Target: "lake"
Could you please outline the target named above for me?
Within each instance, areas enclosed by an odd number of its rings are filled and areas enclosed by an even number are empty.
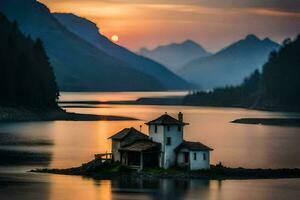
[[[77,166],[92,159],[95,153],[104,153],[110,151],[111,144],[107,138],[118,131],[126,127],[134,127],[139,129],[142,124],[142,131],[147,133],[147,128],[144,123],[157,117],[167,112],[177,118],[177,112],[183,112],[185,121],[191,124],[184,128],[185,140],[199,141],[213,148],[211,159],[213,165],[221,161],[224,165],[232,167],[263,168],[300,168],[300,127],[289,127],[254,125],[234,124],[229,122],[239,118],[249,117],[253,118],[260,117],[300,117],[298,113],[267,112],[233,108],[193,107],[189,106],[156,106],[134,105],[100,105],[96,108],[67,108],[69,112],[135,117],[138,121],[109,121],[87,122],[67,122],[61,121],[51,122],[5,123],[0,124],[0,151],[5,158],[0,160],[0,199],[47,199],[51,200],[68,199],[100,199],[104,200],[117,199],[207,199],[211,200],[216,199],[290,199],[300,195],[300,179],[254,180],[236,180],[216,181],[198,180],[180,181],[164,179],[155,181],[129,180],[95,180],[72,176],[27,173],[28,170],[39,167],[62,168]],[[61,101],[84,101],[88,100],[103,101],[134,100],[141,97],[178,96],[184,95],[184,92],[123,92],[119,93],[62,93]],[[15,162],[10,160],[11,157],[19,159]],[[6,158],[8,154],[10,158]]]

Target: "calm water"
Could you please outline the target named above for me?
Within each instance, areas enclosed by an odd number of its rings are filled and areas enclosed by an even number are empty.
[[[66,199],[141,199],[230,199],[291,199],[300,195],[300,179],[224,181],[209,181],[197,180],[183,181],[165,180],[153,181],[129,180],[107,180],[97,181],[71,176],[36,174],[25,172],[30,169],[38,167],[55,167],[59,168],[76,166],[92,159],[94,154],[110,151],[110,142],[106,138],[123,128],[132,126],[138,129],[142,125],[142,130],[147,134],[147,128],[144,123],[166,112],[175,116],[180,111],[184,113],[184,119],[191,124],[185,128],[185,139],[190,140],[200,141],[215,149],[212,154],[212,164],[220,161],[225,165],[235,167],[239,166],[251,168],[261,167],[266,168],[300,168],[300,128],[271,126],[234,124],[228,123],[235,119],[245,117],[289,117],[300,116],[297,114],[266,112],[227,108],[158,106],[110,105],[102,105],[98,108],[71,108],[67,111],[86,113],[136,117],[139,121],[66,122],[13,123],[0,125],[0,140],[28,141],[26,145],[12,144],[0,145],[0,152],[6,150],[26,156],[26,152],[33,152],[33,157],[42,155],[46,162],[36,163],[27,162],[22,164],[23,160],[15,164],[5,165],[0,159],[0,199],[47,199],[51,200]],[[60,100],[97,100],[101,101],[114,100],[133,100],[140,97],[146,97],[167,95],[176,96],[185,93],[162,93],[63,93]],[[54,145],[40,145],[38,141],[46,141]]]

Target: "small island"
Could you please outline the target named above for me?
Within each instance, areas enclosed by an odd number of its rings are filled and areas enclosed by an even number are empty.
[[[233,121],[230,122],[233,123],[248,124],[265,125],[270,125],[283,126],[300,127],[300,118],[240,118],[242,119],[237,119]]]
[[[187,179],[214,179],[218,180],[229,179],[262,179],[285,178],[300,178],[300,169],[256,169],[234,168],[226,167],[221,164],[213,165],[210,162],[210,153],[213,149],[197,141],[185,141],[183,127],[189,124],[183,121],[183,116],[184,115],[180,112],[177,119],[171,116],[166,113],[157,118],[146,123],[149,129],[149,136],[133,128],[125,128],[108,138],[112,140],[112,146],[111,153],[99,154],[95,154],[95,159],[78,167],[63,169],[40,169],[30,170],[34,172],[73,175],[78,175],[100,179],[106,178],[110,179],[121,176],[127,176],[137,178],[164,178]]]

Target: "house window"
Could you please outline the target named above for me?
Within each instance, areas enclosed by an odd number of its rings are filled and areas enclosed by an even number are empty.
[[[178,131],[182,131],[182,128],[180,124],[178,127]]]
[[[155,127],[155,133],[157,133],[157,125],[155,125],[154,129]]]
[[[206,153],[203,153],[203,160],[207,160]]]
[[[167,126],[167,131],[170,131],[170,126]]]
[[[194,153],[193,156],[194,160],[197,160],[197,153]]]
[[[167,143],[165,144],[170,145],[171,145],[171,137],[167,137]]]

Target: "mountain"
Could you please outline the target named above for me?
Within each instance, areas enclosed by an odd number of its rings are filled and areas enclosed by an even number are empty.
[[[95,46],[102,51],[130,65],[134,69],[140,71],[156,78],[168,89],[186,89],[190,87],[188,83],[160,64],[149,59],[138,55],[132,52],[127,49],[116,44],[110,41],[110,40],[100,33],[99,29],[96,24],[86,19],[77,16],[73,14],[59,13],[52,13],[56,18],[62,24],[69,30],[73,33],[91,44]]]
[[[147,48],[142,48],[139,52],[139,54],[152,59],[166,66],[171,70],[175,72],[181,67],[190,61],[199,58],[205,57],[210,55],[203,47],[191,40],[187,40],[183,42],[178,44],[176,43],[171,44],[162,46],[160,46],[152,50],[148,50]]]
[[[59,94],[55,79],[54,74],[50,65],[41,40],[38,39],[34,41],[29,37],[27,37],[21,33],[16,22],[12,23],[2,14],[0,12],[0,89],[1,93],[0,100],[0,105],[3,106],[34,107],[36,109],[58,109],[57,102]]]
[[[178,73],[179,74],[188,80],[198,85],[203,89],[210,89],[227,85],[236,85],[241,83],[243,79],[256,69],[259,69],[266,62],[271,51],[278,49],[279,45],[267,38],[262,40],[254,35],[248,35],[247,37],[241,40],[234,43],[211,56],[194,60],[190,62],[180,69]]]
[[[186,96],[183,103],[189,105],[214,106],[229,106],[251,108],[272,110],[293,111],[300,111],[300,61],[299,57],[300,47],[300,34],[296,39],[292,40],[289,39],[285,41],[282,47],[277,51],[271,53],[267,62],[262,66],[262,73],[257,70],[244,80],[244,82],[240,85],[232,87],[228,87],[218,88],[208,92],[199,92]]]
[[[156,78],[138,70],[132,68],[129,64],[118,59],[97,48],[71,32],[66,28],[52,15],[47,7],[35,0],[0,0],[0,12],[2,12],[11,20],[16,20],[22,32],[26,34],[30,34],[33,39],[40,38],[44,44],[47,53],[54,70],[60,90],[69,91],[117,91],[140,90],[162,90],[169,89]]]

